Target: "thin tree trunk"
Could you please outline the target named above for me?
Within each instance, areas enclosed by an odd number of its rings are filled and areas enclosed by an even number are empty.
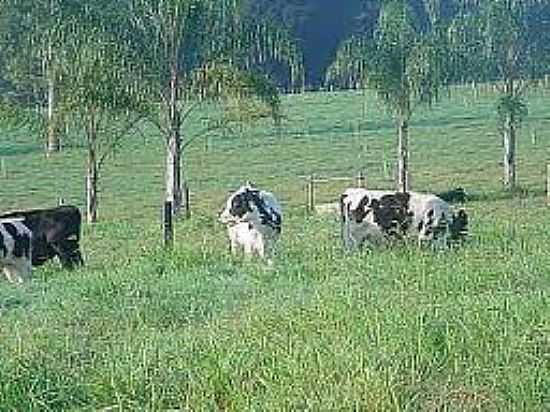
[[[169,111],[169,134],[167,143],[166,166],[166,200],[172,202],[173,207],[172,209],[174,214],[178,214],[182,206],[186,209],[187,205],[182,205],[182,170],[181,163],[182,159],[181,152],[180,115],[177,107],[178,93],[178,80],[177,67],[174,66],[171,71]]]
[[[55,111],[55,82],[51,73],[48,75],[47,86],[48,84],[47,93],[48,93],[47,98],[48,105],[47,110],[47,140],[46,155],[49,156],[55,153],[60,151],[60,143],[59,139],[58,130],[57,119]],[[48,52],[51,54],[51,48]],[[51,62],[51,55],[50,59]]]
[[[516,183],[516,167],[515,160],[516,138],[515,121],[513,113],[509,111],[506,115],[505,123],[503,129],[504,162],[504,186],[506,190],[514,190]],[[514,93],[514,83],[513,79],[506,80],[505,93],[511,98]]]
[[[398,162],[397,190],[403,192],[408,192],[410,188],[409,181],[408,149],[408,121],[406,117],[402,116],[399,119],[398,129],[397,160]]]
[[[87,183],[86,187],[87,197],[87,223],[93,223],[97,221],[98,193],[97,194],[98,182],[97,148],[97,127],[95,111],[92,109],[90,116],[90,120],[88,130],[88,154],[87,177]]]
[[[504,127],[504,176],[504,185],[506,190],[513,190],[516,185],[516,169],[515,158],[516,136],[516,132],[512,116],[510,113],[506,119]]]

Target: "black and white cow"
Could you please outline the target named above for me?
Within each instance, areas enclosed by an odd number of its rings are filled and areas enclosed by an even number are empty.
[[[409,195],[393,191],[371,190],[360,188],[349,188],[340,196],[340,206],[342,239],[345,249],[352,249],[360,247],[365,243],[379,245],[390,239],[400,239],[405,235],[412,220],[408,211]]]
[[[0,266],[9,282],[21,284],[26,278],[30,278],[31,273],[32,247],[32,233],[21,221],[21,219],[4,219],[0,221]]]
[[[39,209],[11,212],[0,215],[0,219],[18,218],[32,233],[32,266],[39,266],[51,259],[57,256],[63,268],[71,269],[78,265],[82,265],[83,261],[79,245],[81,229],[81,213],[77,207],[69,205],[65,205],[47,209]]]
[[[282,208],[274,195],[270,192],[258,189],[248,182],[231,194],[227,200],[224,208],[219,216],[219,221],[227,225],[231,253],[235,254],[241,249],[246,256],[257,256],[267,259],[268,264],[272,263],[276,243],[281,234],[282,220]]]
[[[340,204],[342,223],[342,236],[344,247],[350,249],[362,246],[366,242],[372,244],[379,244],[390,239],[400,239],[406,236],[414,236],[420,245],[427,243],[436,246],[447,246],[450,242],[463,240],[466,235],[468,220],[465,211],[461,209],[456,215],[451,209],[448,203],[434,195],[415,192],[402,193],[393,191],[375,190],[368,190],[360,188],[349,188],[341,196]]]

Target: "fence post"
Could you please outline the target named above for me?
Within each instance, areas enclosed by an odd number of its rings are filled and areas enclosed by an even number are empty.
[[[164,248],[171,248],[173,244],[173,230],[172,201],[165,201],[163,211],[163,232]]]
[[[359,170],[359,171],[356,178],[356,186],[360,188],[366,188],[366,176],[364,175],[362,170]]]
[[[546,202],[547,206],[550,206],[550,163],[547,164],[546,173],[546,195],[547,197]]]
[[[65,204],[65,199],[63,197],[59,197],[58,200],[58,206],[66,205]]]
[[[6,179],[8,176],[6,164],[5,159],[4,157],[0,157],[0,176]]]
[[[189,188],[187,184],[184,184],[183,191],[185,209],[184,211],[186,220],[187,219],[189,219],[191,215],[190,200]]]
[[[308,213],[313,213],[314,209],[314,175],[310,175],[309,180],[306,187],[306,209]]]

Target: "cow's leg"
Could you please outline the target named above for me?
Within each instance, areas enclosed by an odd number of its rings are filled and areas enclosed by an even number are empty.
[[[229,244],[229,248],[230,252],[232,255],[236,255],[239,251],[239,243],[234,239],[230,239]]]
[[[245,242],[244,241],[243,248],[244,252],[244,256],[246,259],[250,259],[253,256],[254,252],[254,247],[253,243],[249,240]]]
[[[9,282],[15,284],[19,284],[19,285],[23,283],[23,278],[20,273],[20,272],[15,264],[8,264],[3,267],[3,271],[6,277]]]
[[[266,257],[266,251],[265,240],[263,236],[258,236],[255,240],[255,248],[257,256],[263,259]]]

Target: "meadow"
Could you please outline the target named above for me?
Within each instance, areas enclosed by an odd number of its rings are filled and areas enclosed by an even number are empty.
[[[127,139],[101,172],[99,223],[84,226],[82,244],[86,267],[73,272],[61,271],[55,262],[34,271],[34,279],[20,288],[0,282],[0,411],[119,410],[398,411],[541,411],[550,410],[550,212],[546,204],[545,175],[550,153],[550,94],[545,90],[530,95],[529,116],[520,133],[518,145],[518,191],[505,194],[501,188],[501,145],[494,114],[495,96],[488,92],[477,96],[469,88],[455,90],[431,109],[418,109],[410,123],[412,184],[416,191],[439,191],[462,185],[471,196],[464,206],[470,217],[470,237],[463,247],[445,251],[420,250],[412,245],[348,254],[341,250],[337,217],[308,216],[303,205],[305,176],[352,176],[365,169],[369,187],[387,187],[392,174],[395,130],[391,119],[372,96],[357,92],[317,93],[283,96],[284,121],[281,130],[265,123],[199,139],[185,152],[185,168],[191,187],[192,219],[176,221],[174,249],[161,248],[160,214],[163,190],[163,142],[147,125]],[[45,159],[37,134],[24,130],[6,130],[0,141],[0,211],[18,208],[54,206],[60,196],[69,203],[84,206],[85,153],[75,136],[60,155]],[[228,192],[248,179],[276,193],[284,207],[283,231],[275,266],[267,270],[259,261],[244,262],[229,255],[224,228],[214,220]],[[320,185],[317,196],[319,202],[336,200],[353,179]],[[199,113],[190,125],[191,133],[200,128]]]

